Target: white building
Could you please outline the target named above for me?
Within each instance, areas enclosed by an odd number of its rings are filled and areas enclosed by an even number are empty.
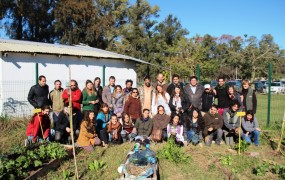
[[[30,87],[36,83],[36,71],[38,71],[38,75],[42,75],[46,76],[50,91],[54,88],[53,82],[58,79],[62,81],[63,89],[69,78],[69,65],[71,70],[71,79],[77,80],[81,91],[85,86],[85,81],[89,78],[92,82],[95,77],[100,77],[103,81],[103,70],[105,66],[105,84],[108,84],[108,80],[111,75],[116,76],[116,84],[121,85],[123,88],[126,79],[130,79],[134,82],[133,87],[136,87],[137,74],[136,73],[136,63],[146,63],[145,61],[99,49],[83,45],[77,45],[73,46],[50,44],[16,40],[0,39],[0,112],[15,116],[24,116],[32,114],[32,107],[27,100],[27,97]]]

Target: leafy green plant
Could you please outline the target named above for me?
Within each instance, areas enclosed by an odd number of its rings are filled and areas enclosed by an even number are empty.
[[[70,177],[71,173],[70,171],[64,169],[61,174],[62,179],[66,180]]]
[[[229,155],[222,157],[220,160],[221,164],[224,165],[231,166],[233,161],[233,159],[231,155]]]
[[[269,172],[270,170],[270,164],[267,162],[260,164],[254,169],[254,173],[258,176],[264,176],[266,172]]]
[[[243,153],[247,151],[249,146],[250,146],[250,143],[248,143],[244,140],[241,140],[240,147],[240,151]],[[235,145],[234,149],[238,151],[239,151],[239,144]]]
[[[94,161],[89,164],[89,170],[93,171],[104,170],[106,167],[107,169],[107,166],[105,162],[101,161],[94,160]]]
[[[179,163],[186,163],[190,161],[191,157],[185,153],[184,149],[179,147],[176,143],[175,145],[175,140],[173,138],[169,138],[166,145],[160,150],[157,153],[157,157],[162,159],[166,159],[172,162]]]

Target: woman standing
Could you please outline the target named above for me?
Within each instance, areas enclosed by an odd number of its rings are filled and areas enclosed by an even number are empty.
[[[234,86],[229,86],[228,89],[228,93],[230,101],[230,103],[231,105],[231,102],[236,101],[239,103],[239,106],[243,105],[242,104],[240,95],[234,88]]]
[[[98,99],[99,99],[99,103],[96,103],[95,105],[94,114],[95,112],[95,117],[96,117],[100,109],[100,107],[102,103],[102,95],[103,89],[101,85],[100,86],[101,82],[101,79],[98,77],[97,76],[94,80],[94,90],[96,91]]]
[[[257,100],[255,92],[250,88],[250,84],[248,80],[243,80],[242,85],[242,87],[243,85],[241,94],[242,96],[242,103],[244,111],[246,111],[246,112],[250,110],[251,111],[255,114],[256,114],[257,102]]]
[[[171,114],[170,108],[169,105],[170,96],[169,95],[166,91],[164,91],[162,86],[161,85],[157,85],[156,87],[156,91],[154,93],[152,100],[152,115],[154,115],[158,113],[157,111],[157,107],[160,105],[162,105],[164,107],[165,111],[166,114],[170,116]]]
[[[115,88],[114,93],[113,93],[111,102],[113,107],[113,111],[115,115],[116,114],[118,118],[121,118],[124,108],[124,104],[125,96],[123,90],[122,92],[122,87],[120,85],[116,85]]]
[[[82,92],[83,97],[82,100],[83,107],[82,108],[84,116],[86,115],[87,111],[95,111],[95,104],[97,104],[99,103],[99,99],[98,99],[96,91],[95,92],[94,87],[92,81],[88,80],[86,81],[86,85]]]
[[[173,91],[169,102],[169,108],[170,106],[172,117],[175,114],[180,114],[180,115],[184,113],[188,108],[190,105],[187,96],[184,95],[182,89],[178,86],[176,86]]]
[[[83,121],[82,122],[80,126],[80,131],[79,136],[77,142],[77,144],[85,150],[88,151],[93,151],[95,145],[100,145],[101,143],[101,142],[96,133],[95,130],[94,122],[95,114],[93,111],[87,111]]]
[[[133,88],[131,92],[131,94],[127,99],[124,106],[124,110],[123,112],[129,115],[133,123],[134,122],[135,124],[136,119],[138,119],[140,118],[142,114],[141,109],[141,103],[139,97],[139,93],[137,88]]]

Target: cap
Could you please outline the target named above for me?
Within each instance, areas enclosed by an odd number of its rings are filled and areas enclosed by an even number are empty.
[[[211,87],[210,84],[205,84],[204,87],[204,89],[209,89]]]

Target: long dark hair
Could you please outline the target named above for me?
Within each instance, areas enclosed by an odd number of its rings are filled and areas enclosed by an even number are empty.
[[[105,107],[108,107],[107,114],[109,114],[109,107],[107,103],[102,103],[100,107],[100,112],[103,112],[105,114],[103,111],[104,106]]]
[[[248,120],[247,117],[248,114],[251,114],[252,115],[252,119],[250,121],[251,123],[254,119],[254,114],[252,110],[248,110],[246,113],[245,118],[245,120]]]
[[[178,124],[178,125],[182,125],[181,120],[181,116],[177,114],[175,114],[171,116],[171,119],[169,124],[172,125],[173,125],[173,120],[176,115],[179,119]]]
[[[86,121],[87,123],[87,127],[86,125],[87,132],[94,133],[95,129],[94,123],[94,119],[91,120],[89,117],[89,116],[92,112],[94,114],[94,118],[95,118],[95,114],[94,111],[87,111],[87,113],[86,113],[84,118],[82,122]]]
[[[192,121],[193,117],[193,113],[195,110],[198,114],[198,116],[197,119],[198,117],[197,123],[202,120],[203,120],[203,118],[201,112],[198,108],[194,107],[195,108],[192,108],[189,114],[190,115],[186,117],[186,125],[187,129],[191,128],[193,120]]]
[[[171,97],[173,97],[177,94],[175,92],[175,88],[179,88],[180,90],[179,97],[181,97],[181,99],[184,95],[182,87],[181,87],[178,85],[174,87],[174,89],[171,94]]]

